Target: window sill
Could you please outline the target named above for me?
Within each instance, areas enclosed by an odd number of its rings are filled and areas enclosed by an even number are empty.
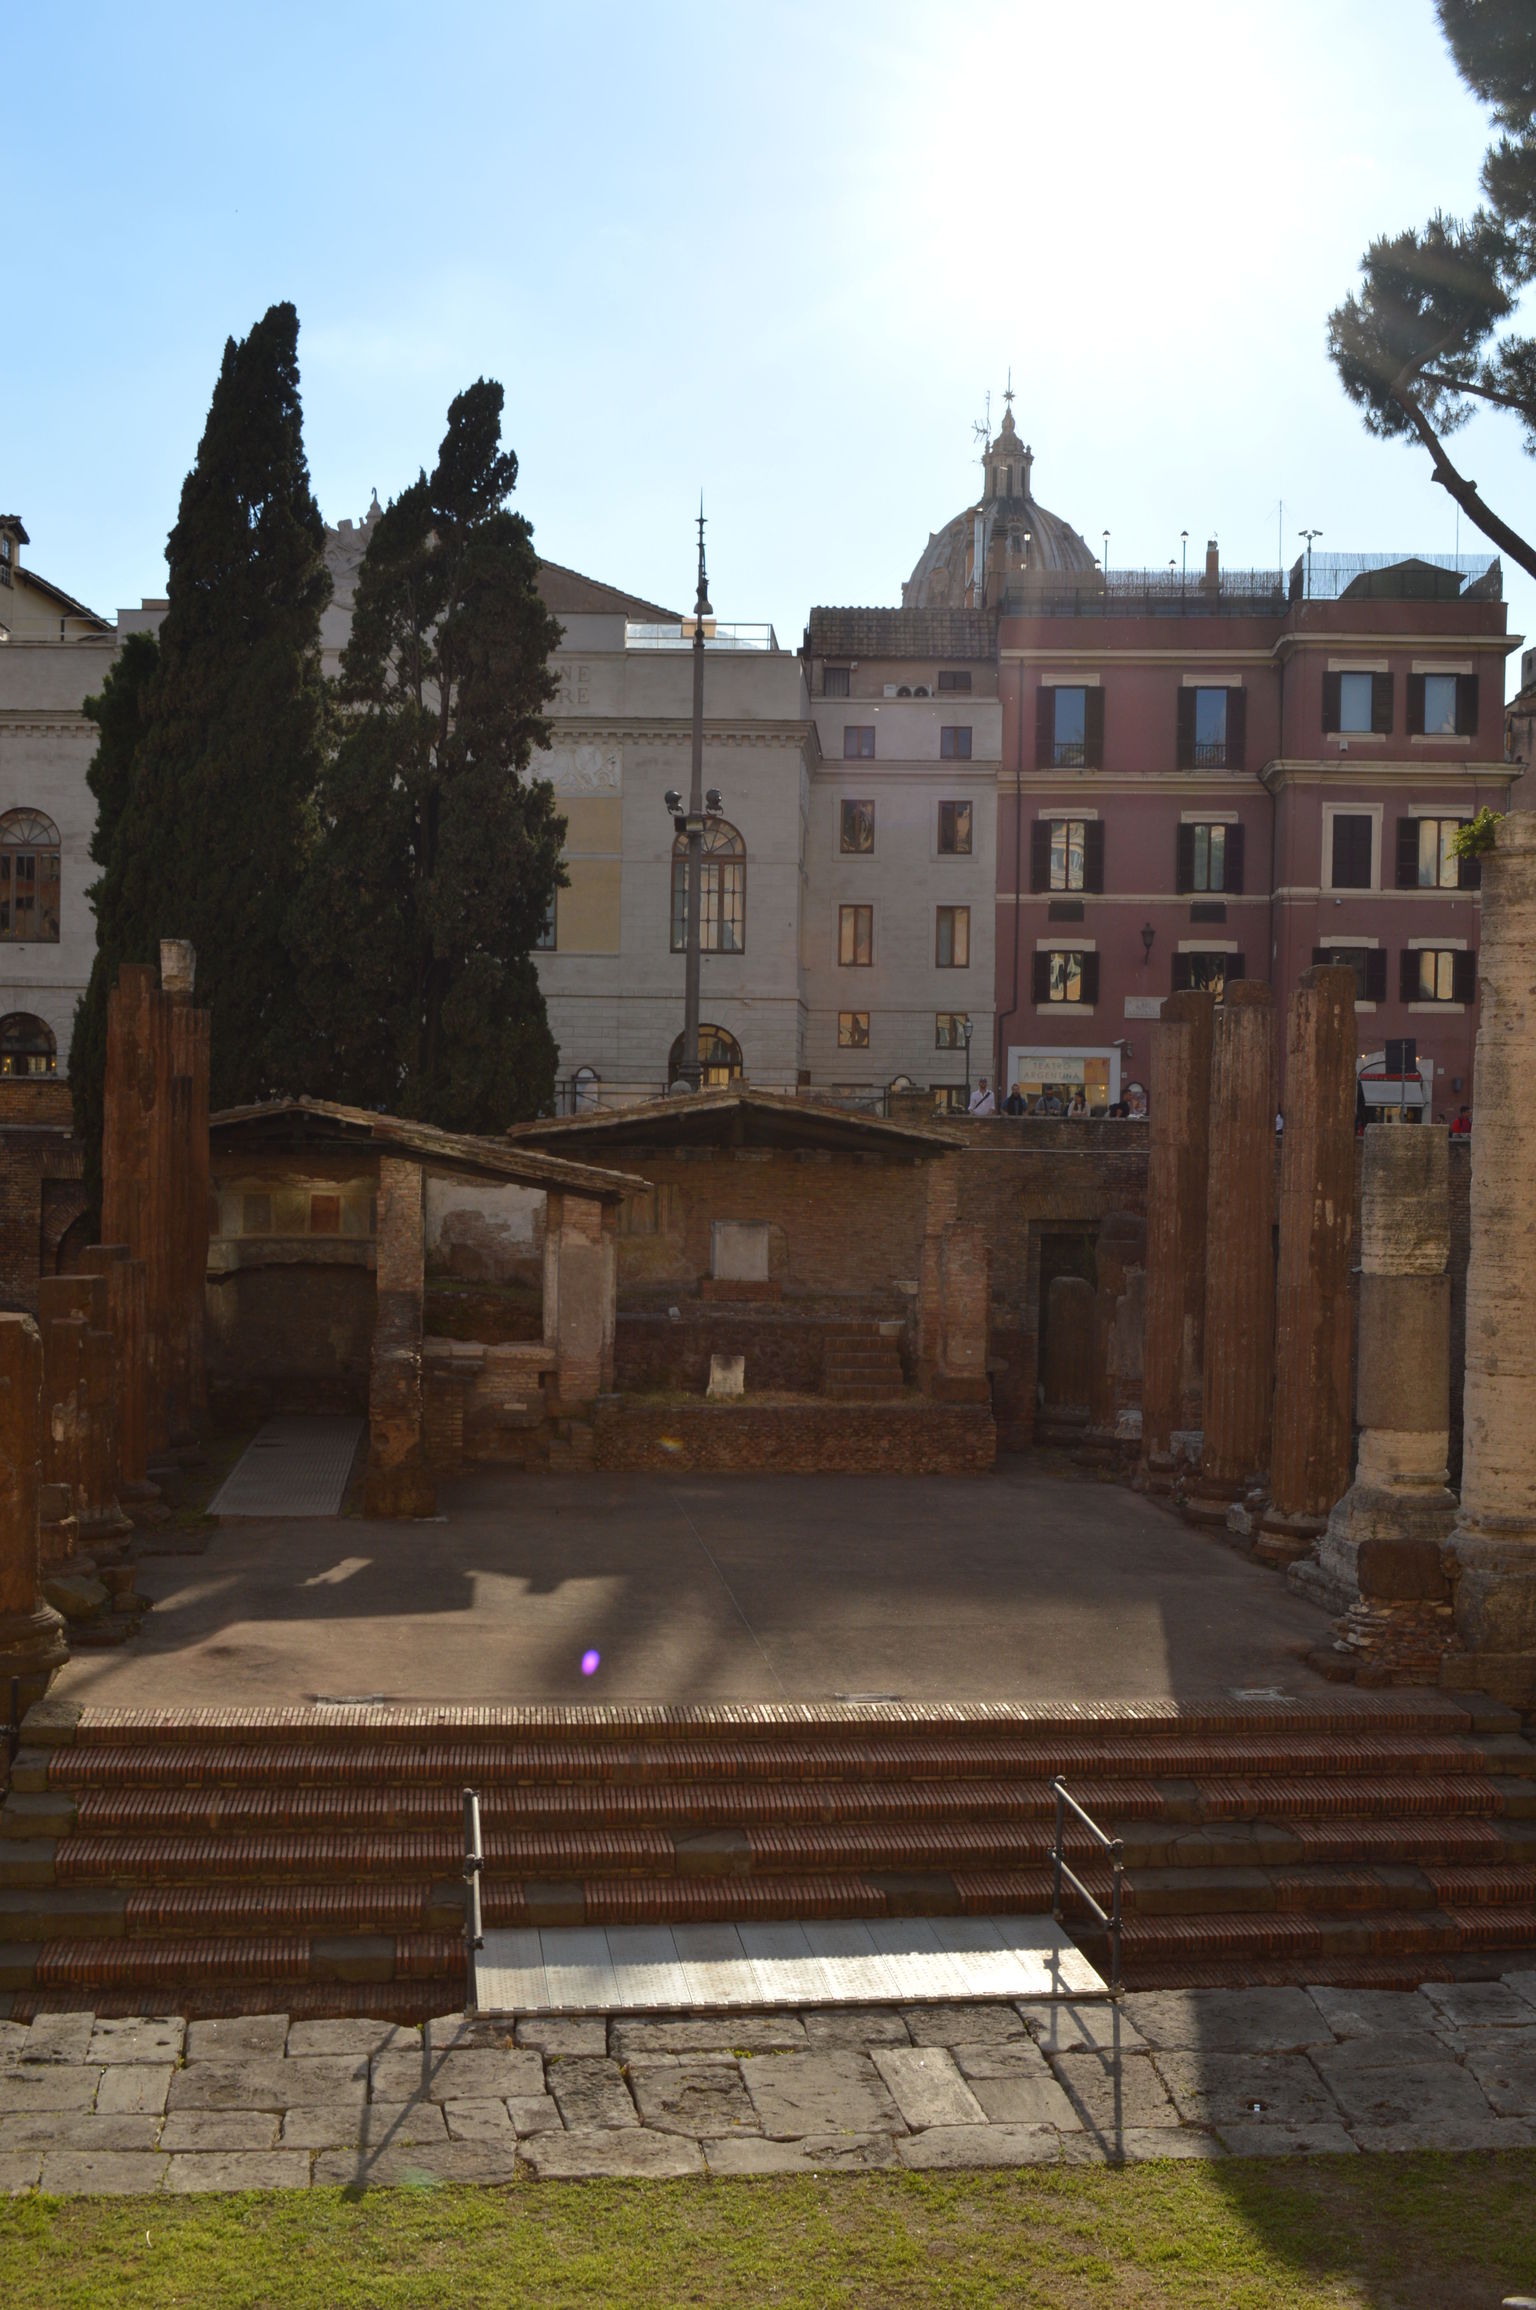
[[[1095,1007],[1091,1004],[1056,1002],[1048,1002],[1035,1005],[1036,1015],[1045,1018],[1056,1016],[1093,1016]]]
[[[1327,737],[1337,745],[1347,745],[1384,746],[1390,733],[1354,730],[1326,733]]]
[[[1410,735],[1409,742],[1411,746],[1441,745],[1448,746],[1470,747],[1473,743],[1473,735],[1464,733],[1419,733]]]
[[[1377,1001],[1371,1000],[1357,1000],[1355,1006],[1356,1014],[1374,1013],[1378,1007]]]
[[[1468,1006],[1461,1002],[1449,1001],[1418,1000],[1410,1002],[1407,1007],[1410,1015],[1465,1016]]]

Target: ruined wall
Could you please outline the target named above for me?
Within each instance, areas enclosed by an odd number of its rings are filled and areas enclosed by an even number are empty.
[[[429,1277],[451,1278],[457,1281],[541,1286],[547,1197],[542,1190],[429,1175],[426,1185],[426,1252]]]
[[[376,1300],[376,1161],[351,1155],[214,1158],[207,1285],[207,1350],[210,1393],[218,1409],[251,1417],[274,1411],[364,1411]]]
[[[36,1315],[39,1276],[57,1272],[60,1251],[75,1229],[82,1243],[86,1238],[82,1148],[66,1128],[49,1122],[12,1123],[15,1108],[9,1096],[0,1101],[0,1307]],[[35,1087],[6,1081],[2,1086],[6,1094]],[[42,1082],[34,1088],[56,1093],[63,1087]]]

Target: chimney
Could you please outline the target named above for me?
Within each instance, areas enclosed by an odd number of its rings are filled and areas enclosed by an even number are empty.
[[[1205,570],[1203,583],[1205,588],[1213,592],[1219,591],[1220,577],[1219,551],[1217,541],[1213,538],[1207,543]]]
[[[196,953],[192,941],[164,938],[160,943],[160,967],[162,991],[176,999],[191,1000],[195,986]]]

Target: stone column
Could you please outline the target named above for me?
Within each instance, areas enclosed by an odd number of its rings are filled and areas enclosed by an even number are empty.
[[[1271,1497],[1257,1549],[1262,1558],[1282,1565],[1308,1552],[1349,1482],[1351,1434],[1352,1269],[1356,1162],[1356,1038],[1354,973],[1325,965],[1305,971],[1291,999],[1288,1027],[1281,1168]]]
[[[614,1266],[604,1228],[602,1205],[593,1199],[568,1193],[549,1194],[546,1205],[544,1330],[546,1342],[557,1352],[554,1416],[587,1407],[605,1386],[605,1367],[611,1376],[611,1335],[608,1309]]]
[[[10,1678],[18,1678],[23,1708],[42,1697],[55,1670],[69,1658],[62,1619],[42,1598],[39,1573],[38,1464],[42,1351],[38,1328],[29,1316],[0,1312],[0,1688],[8,1697]]]
[[[1271,989],[1261,981],[1239,980],[1228,983],[1214,1019],[1206,1238],[1206,1301],[1201,1468],[1184,1501],[1185,1513],[1199,1521],[1225,1523],[1227,1508],[1267,1466],[1270,1432],[1274,1337],[1275,1017]]]
[[[990,1404],[990,1386],[987,1367],[990,1310],[988,1253],[984,1229],[978,1223],[955,1221],[946,1227],[939,1246],[939,1295],[941,1314],[941,1340],[938,1366],[929,1384],[936,1399],[953,1403]]]
[[[41,1278],[39,1286],[39,1319],[48,1339],[57,1319],[79,1318],[85,1326],[80,1345],[81,1392],[75,1505],[80,1539],[98,1558],[119,1548],[132,1529],[117,1498],[117,1347],[109,1324],[108,1283],[102,1275],[79,1274]]]
[[[368,1516],[396,1518],[427,1516],[435,1512],[435,1494],[425,1454],[422,1357],[424,1276],[424,1179],[421,1164],[383,1155],[379,1163],[377,1235],[377,1306],[372,1349],[369,1408],[369,1459],[363,1507]]]
[[[1450,1400],[1449,1145],[1446,1128],[1379,1123],[1364,1135],[1356,1411],[1359,1436],[1355,1481],[1333,1510],[1315,1558],[1293,1564],[1290,1584],[1350,1620],[1343,1634],[1351,1648],[1386,1669],[1435,1676],[1449,1631],[1449,1589],[1440,1548],[1453,1526],[1456,1502],[1447,1485]]]
[[[1456,1649],[1446,1660],[1443,1682],[1485,1690],[1526,1709],[1536,1703],[1536,1320],[1536,1132],[1532,1119],[1532,1086],[1536,1079],[1536,813],[1519,810],[1500,821],[1496,849],[1482,860],[1480,1018],[1476,1045],[1461,1502],[1450,1549],[1456,1570],[1454,1605]]]
[[[117,1381],[117,1442],[119,1493],[124,1500],[144,1498],[155,1491],[147,1482],[147,1444],[144,1345],[145,1306],[143,1262],[132,1258],[126,1245],[105,1244],[86,1247],[80,1258],[80,1272],[104,1279],[107,1289],[107,1318],[114,1340]]]
[[[1147,1238],[1146,1322],[1142,1390],[1142,1467],[1150,1488],[1168,1490],[1173,1480],[1172,1436],[1198,1428],[1201,1422],[1210,1086],[1214,1001],[1209,992],[1179,991],[1169,996],[1151,1032]]]

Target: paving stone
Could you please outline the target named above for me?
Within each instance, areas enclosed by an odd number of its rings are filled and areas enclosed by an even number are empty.
[[[388,2052],[375,2057],[371,2069],[371,2089],[374,2100],[403,2101],[419,2097],[434,2100],[507,2098],[514,2094],[538,2093],[544,2089],[543,2059],[533,2050],[496,2049],[458,2049],[436,2055]]]
[[[807,2040],[799,2016],[753,2017],[722,2015],[669,2021],[614,2020],[610,2027],[610,2051],[621,2060],[638,2053],[677,2053],[711,2051],[758,2054],[804,2050]]]
[[[841,2133],[904,2132],[904,2123],[884,2083],[867,2055],[847,2050],[754,2057],[742,2062],[742,2075],[765,2135],[780,2138]]]
[[[1494,2110],[1503,2117],[1536,2117],[1536,2049],[1528,2042],[1531,2032],[1520,2032],[1516,2044],[1496,2033],[1477,2033],[1485,2042],[1473,2045],[1466,2054],[1465,2066],[1476,2079]]]
[[[1125,2127],[1118,2136],[1101,2143],[1088,2135],[1062,2136],[1062,2159],[1069,2164],[1107,2163],[1112,2164],[1148,2162],[1158,2160],[1217,2160],[1227,2154],[1216,2136],[1189,2129],[1156,2125]]]
[[[317,2153],[313,2167],[313,2185],[356,2187],[399,2186],[418,2187],[435,2183],[483,2186],[506,2185],[515,2179],[517,2153],[514,2145],[498,2148],[476,2143],[443,2141],[412,2147],[387,2147],[380,2149],[333,2149]]]
[[[306,2188],[310,2180],[310,2158],[307,2150],[279,2149],[260,2151],[205,2151],[172,2155],[164,2183],[169,2194]]]
[[[969,2087],[988,2122],[1016,2126],[1049,2125],[1063,2131],[1081,2131],[1084,2121],[1061,2086],[1047,2069],[1040,2077],[1023,2070],[972,2079]]]
[[[787,2141],[770,2140],[760,2135],[745,2135],[703,2144],[709,2172],[717,2178],[746,2178],[801,2172],[861,2171],[893,2167],[898,2163],[894,2137],[882,2132],[870,2134],[822,2135]]]
[[[41,2188],[51,2194],[119,2195],[158,2192],[170,2160],[158,2152],[80,2152],[62,2149],[45,2152],[42,2163]]]
[[[288,2058],[361,2054],[370,2057],[386,2051],[419,2054],[423,2042],[421,2029],[357,2017],[292,2022],[287,2034],[286,2049]]]
[[[1374,1991],[1316,1985],[1308,1993],[1335,2037],[1349,2039],[1372,2036],[1387,2036],[1400,2040],[1434,2036],[1436,2011],[1419,1992]]]
[[[86,2060],[95,2026],[95,2016],[90,2013],[60,2012],[39,2014],[34,2018],[18,2057],[24,2063],[79,2063]]]
[[[638,2056],[629,2067],[629,2083],[642,2123],[657,2130],[705,2139],[721,2139],[742,2131],[758,2133],[757,2115],[743,2085],[739,2065],[727,2056]],[[552,2074],[559,2093],[558,2069]]]
[[[601,2129],[539,2134],[519,2143],[518,2157],[539,2179],[632,2178],[678,2178],[702,2174],[706,2168],[699,2144],[677,2136],[644,2130]]]
[[[1271,2123],[1297,2127],[1339,2124],[1338,2106],[1310,2060],[1303,2054],[1272,2055],[1171,2053],[1158,2056],[1157,2065],[1181,2116],[1188,2122],[1225,2131],[1230,2126]]]
[[[1055,2057],[1050,2065],[1086,2128],[1110,2138],[1128,2129],[1178,2125],[1177,2111],[1149,2055],[1129,2054],[1114,2062],[1092,2052],[1068,2052]]]
[[[177,2064],[182,2055],[187,2023],[180,2016],[105,2018],[97,2020],[89,2042],[87,2057],[91,2062],[106,2064]]]
[[[1031,2040],[1048,2052],[1091,2050],[1118,2052],[1145,2050],[1147,2042],[1125,2011],[1123,2002],[1106,2001],[1071,2003],[1061,2001],[1021,2002],[1016,2008],[1027,2027]]]
[[[1006,2004],[953,2004],[904,2008],[901,2015],[913,2044],[951,2046],[962,2043],[999,2043],[1025,2036],[1025,2023],[1016,2007]]]
[[[870,2056],[892,2095],[905,2123],[915,2131],[933,2128],[964,2128],[983,2123],[986,2113],[963,2079],[948,2048],[941,2047],[875,2047]]]
[[[515,2143],[516,2131],[506,2103],[499,2100],[470,2100],[466,2099],[440,2105],[449,2139],[496,2147],[504,2147]],[[551,2104],[551,2114],[558,2125],[558,2115]]]
[[[1378,2129],[1411,2127],[1431,2134],[1459,2123],[1481,2124],[1493,2116],[1490,2104],[1474,2076],[1447,2058],[1436,2062],[1379,2060],[1373,2065],[1339,2059],[1342,2054],[1354,2051],[1362,2041],[1354,2041],[1353,2046],[1336,2048],[1331,2056],[1318,2057],[1317,2066],[1352,2131],[1362,2126]]]
[[[1536,2009],[1536,1970],[1524,1969],[1513,1969],[1502,1976],[1504,1984],[1524,2002]],[[0,2034],[0,2051],[3,2051],[4,2039]]]
[[[545,2055],[604,2057],[608,2051],[609,2024],[606,2019],[550,2016],[530,2016],[516,2021],[515,2040],[518,2047],[531,2049]]]
[[[281,2121],[276,2111],[220,2110],[173,2112],[165,2118],[159,2137],[159,2148],[168,2152],[239,2151],[267,2150],[277,2146]]]
[[[1158,1991],[1129,1994],[1123,2001],[1131,2023],[1155,2049],[1230,2050],[1256,2053],[1286,2051],[1331,2042],[1332,2032],[1308,1994],[1300,1988],[1276,1987],[1241,1990]]]
[[[547,2074],[549,2087],[557,2103],[564,2126],[573,2131],[638,2127],[639,2119],[618,2063],[606,2058],[574,2057],[550,2061]]]
[[[102,2071],[99,2067],[46,2062],[36,2064],[24,2063],[0,2070],[0,2114],[33,2110],[78,2110],[92,2108]]]
[[[458,2012],[431,2019],[425,2024],[424,2039],[428,2053],[433,2061],[454,2050],[511,2051],[515,2043],[514,2026],[510,2020]]]
[[[915,2170],[958,2170],[970,2168],[1009,2167],[1059,2162],[1062,2154],[1059,2136],[1047,2125],[977,2124],[938,2126],[900,2140],[895,2146],[902,2163]]]
[[[0,2152],[0,2197],[18,2196],[36,2187],[40,2178],[44,2152],[38,2150],[25,2152]]]
[[[149,2063],[124,2060],[103,2069],[95,2106],[102,2113],[163,2113],[171,2078],[178,2073],[173,2062]]]
[[[272,2014],[191,2021],[188,2025],[184,2053],[188,2063],[215,2060],[225,2061],[247,2055],[282,2054],[290,2028],[287,2015]]]
[[[1044,2051],[1030,2037],[998,2044],[960,2044],[951,2049],[958,2068],[964,2078],[1017,2078],[1050,2081],[1053,2075]]]
[[[1502,1982],[1426,1982],[1422,1993],[1445,2025],[1457,2031],[1529,2027],[1534,2017],[1528,2003]]]
[[[189,2064],[172,2078],[168,2099],[170,2110],[231,2108],[240,2109],[284,2110],[291,2107],[363,2101],[369,2066],[363,2056],[314,2057],[289,2063],[276,2055],[254,2056],[205,2059]]]
[[[22,2114],[0,2120],[0,2150],[8,2153],[44,2149],[154,2151],[161,2122],[155,2114],[119,2113],[100,2115],[87,2111],[57,2111]]]
[[[1536,2127],[1517,2121],[1489,2116],[1480,2120],[1475,2117],[1436,2117],[1424,2122],[1396,2123],[1384,2126],[1356,2123],[1349,2127],[1358,2148],[1364,2152],[1431,2150],[1449,2152],[1526,2149],[1536,2145]]]
[[[0,2021],[0,2063],[19,2059],[29,2034],[27,2025],[4,2019]]]
[[[284,2148],[315,2150],[364,2146],[372,2148],[413,2146],[448,2139],[440,2105],[425,2100],[405,2103],[355,2102],[290,2108],[283,2119],[281,2143]]]
[[[907,2025],[900,2013],[887,2009],[862,2009],[850,2007],[806,2012],[802,2015],[806,2043],[811,2049],[872,2047],[876,2045],[906,2046],[911,2043]]]
[[[509,2096],[506,2105],[508,2113],[519,2136],[542,2131],[560,2130],[561,2124],[558,2106],[550,2096],[543,2094],[535,2096]]]
[[[1218,2125],[1216,2132],[1230,2155],[1244,2157],[1278,2157],[1319,2154],[1333,2155],[1354,2154],[1358,2145],[1340,2123],[1294,2124],[1258,2122]]]

